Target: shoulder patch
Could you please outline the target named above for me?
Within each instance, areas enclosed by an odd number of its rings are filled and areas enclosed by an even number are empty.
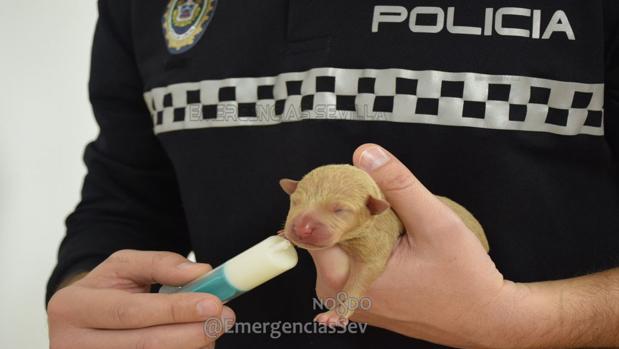
[[[196,45],[203,35],[213,16],[217,0],[170,0],[162,19],[163,30],[168,50],[172,54],[179,54],[187,51]]]

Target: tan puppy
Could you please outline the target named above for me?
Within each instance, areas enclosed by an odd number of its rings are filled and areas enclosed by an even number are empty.
[[[297,246],[310,250],[329,248],[337,244],[350,256],[352,261],[349,276],[341,293],[346,298],[338,297],[338,305],[329,311],[318,315],[315,320],[321,323],[345,325],[354,311],[351,301],[359,301],[373,281],[382,273],[400,235],[404,232],[403,226],[375,182],[366,172],[351,165],[328,165],[317,168],[305,175],[301,181],[286,179],[279,180],[284,191],[290,195],[290,208],[282,234]],[[480,240],[486,251],[490,248],[480,223],[465,208],[446,198],[438,197],[460,217],[469,229],[473,231]]]

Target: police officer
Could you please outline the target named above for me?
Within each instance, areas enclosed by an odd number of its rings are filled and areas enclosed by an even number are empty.
[[[101,134],[86,149],[84,157],[88,168],[80,203],[67,220],[67,234],[60,247],[58,263],[47,287],[51,348],[181,348],[224,347],[331,348],[388,347],[619,347],[619,239],[619,178],[616,165],[619,148],[619,5],[613,0],[513,1],[331,1],[101,0],[92,57],[90,97]],[[370,289],[371,308],[355,312],[353,320],[372,325],[361,333],[323,334],[311,327],[274,337],[272,329],[285,323],[309,322],[318,311],[312,297],[334,297],[348,274],[348,255],[336,248],[304,254],[295,269],[225,306],[209,294],[149,294],[151,284],[182,285],[210,270],[210,265],[190,262],[184,257],[193,249],[198,261],[217,265],[279,229],[288,205],[276,182],[281,177],[298,177],[321,164],[351,162],[355,164],[369,173],[378,183],[407,228],[384,273]],[[430,193],[448,196],[467,207],[484,225],[492,249],[487,255],[467,228]],[[263,325],[246,334],[233,325],[236,321]]]

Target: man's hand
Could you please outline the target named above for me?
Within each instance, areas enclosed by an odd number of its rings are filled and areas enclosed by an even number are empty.
[[[476,237],[452,211],[418,181],[404,165],[384,149],[370,144],[360,147],[354,154],[354,164],[365,170],[373,177],[404,224],[407,232],[398,243],[384,273],[374,283],[366,295],[371,301],[370,309],[357,311],[351,319],[387,329],[409,336],[455,347],[516,348],[537,347],[562,347],[596,345],[595,342],[573,341],[572,336],[579,328],[556,330],[568,323],[569,316],[579,316],[574,313],[562,313],[561,296],[566,285],[578,289],[578,280],[544,284],[518,284],[505,280]],[[316,287],[319,298],[334,297],[341,290],[349,271],[349,258],[339,247],[311,252],[318,272]],[[614,302],[619,305],[619,292],[616,292]],[[608,341],[597,341],[598,346],[608,345]],[[612,331],[608,328],[606,338],[610,338]],[[595,321],[590,315],[587,320]],[[597,321],[604,321],[602,315]]]
[[[354,155],[354,163],[368,172],[375,180],[402,221],[407,232],[399,241],[385,271],[372,286],[366,295],[372,302],[369,311],[357,311],[351,319],[386,328],[410,336],[453,346],[481,346],[488,335],[488,325],[497,314],[495,310],[497,299],[501,298],[508,287],[502,277],[476,237],[453,212],[423,186],[401,163],[381,148],[368,146],[359,149]],[[327,250],[311,251],[318,270],[317,291],[320,298],[334,296],[342,287],[348,272],[348,257],[339,247]]]
[[[124,250],[115,253],[83,278],[57,292],[48,303],[48,316],[50,340],[50,348],[68,349],[75,348],[87,349],[106,348],[128,349],[143,348],[155,349],[162,348],[181,348],[194,349],[213,346],[215,339],[225,331],[224,327],[217,333],[205,333],[203,321],[213,318],[221,319],[221,324],[228,327],[233,324],[235,316],[232,310],[222,305],[221,301],[213,295],[196,293],[172,294],[154,294],[148,293],[151,284],[183,285],[211,270],[209,265],[190,262],[178,254],[163,252],[149,252]]]

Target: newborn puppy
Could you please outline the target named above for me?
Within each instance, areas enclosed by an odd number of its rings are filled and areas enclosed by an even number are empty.
[[[358,302],[371,284],[382,273],[399,237],[404,231],[403,226],[373,179],[366,172],[351,165],[327,165],[315,169],[305,175],[301,181],[286,179],[279,180],[284,191],[290,195],[290,208],[282,234],[294,244],[308,250],[326,249],[337,244],[351,257],[351,269],[341,294],[346,297],[337,296],[338,304],[329,311],[316,316],[315,321],[330,325],[345,325],[354,311],[350,305]],[[478,236],[487,252],[488,244],[481,226],[471,214],[461,206],[446,198],[438,197],[460,216],[464,223]]]

